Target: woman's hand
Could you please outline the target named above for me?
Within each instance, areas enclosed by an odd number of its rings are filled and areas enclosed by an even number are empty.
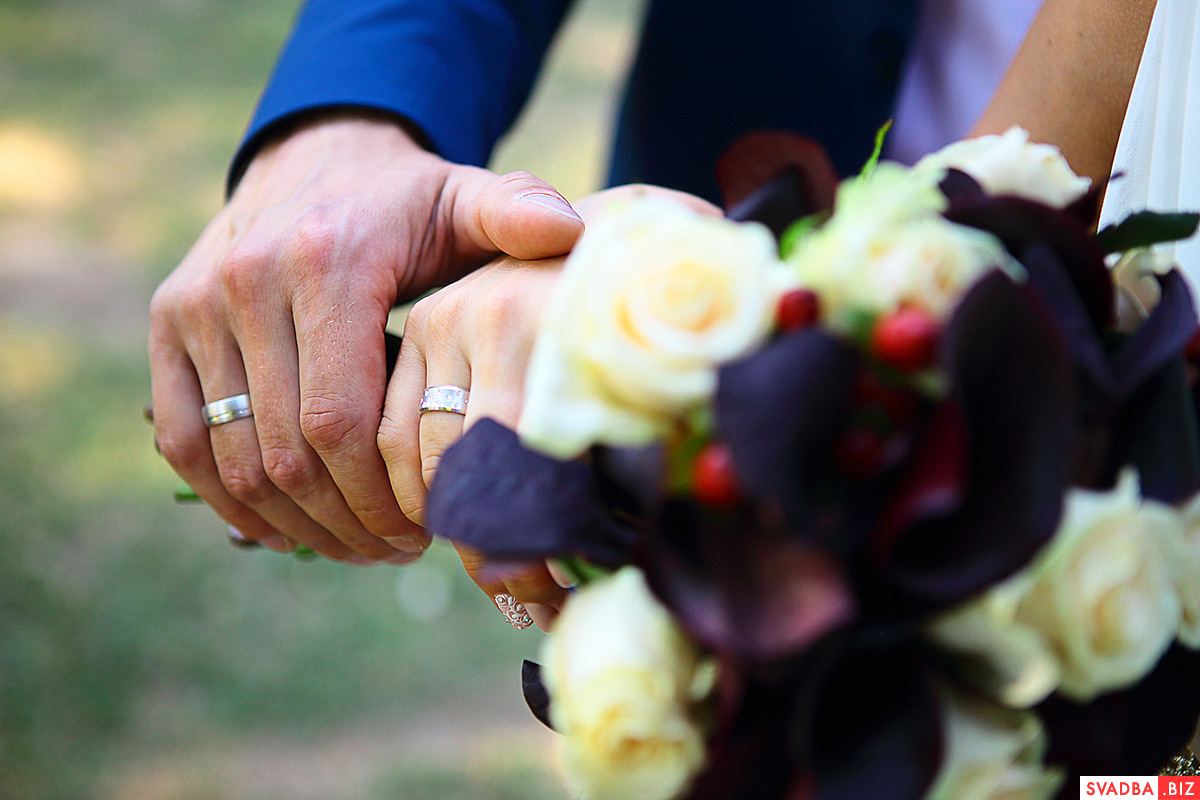
[[[525,374],[543,308],[547,305],[565,259],[561,257],[534,261],[502,258],[416,303],[407,318],[401,350],[386,399],[378,440],[400,508],[413,522],[423,523],[427,493],[444,452],[475,422],[487,416],[515,429],[523,404]],[[479,553],[459,548],[465,568],[478,585],[504,608],[506,594],[522,604],[539,627],[547,627],[567,594],[541,562],[498,575]],[[609,203],[649,192],[668,194],[705,213],[720,214],[715,207],[693,196],[654,187],[626,186],[594,194],[576,204],[585,221]],[[418,412],[425,389],[436,386],[456,386],[470,391],[464,414],[445,411]]]
[[[384,326],[394,302],[456,278],[499,251],[533,259],[566,252],[582,230],[582,222],[554,190],[526,173],[502,177],[478,168],[453,165],[422,149],[392,120],[348,118],[320,119],[259,152],[227,205],[215,217],[177,269],[162,283],[151,304],[150,356],[156,438],[171,467],[242,537],[285,551],[299,542],[329,557],[361,563],[411,561],[428,544],[428,537],[396,504],[376,441],[386,382]],[[246,393],[254,415],[206,428],[200,413],[205,403]]]

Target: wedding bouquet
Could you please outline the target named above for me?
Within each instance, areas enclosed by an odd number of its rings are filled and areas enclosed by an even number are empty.
[[[810,147],[793,147],[792,172],[739,199],[733,218],[708,217],[655,197],[615,205],[589,227],[566,264],[533,350],[522,418],[516,432],[484,419],[447,452],[431,490],[429,526],[503,564],[556,558],[581,579],[535,663],[525,664],[524,691],[535,715],[559,732],[565,775],[583,798],[954,799],[1074,797],[1073,775],[1152,775],[1187,742],[1200,712],[1200,460],[1196,399],[1197,319],[1185,279],[1151,245],[1193,234],[1196,216],[1140,213],[1096,235],[1090,231],[1099,192],[1071,172],[1061,154],[1014,131],[956,144],[909,169],[873,158],[862,174],[833,186],[829,165]]]

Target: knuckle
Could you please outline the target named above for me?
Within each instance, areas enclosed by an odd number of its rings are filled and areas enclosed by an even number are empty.
[[[426,493],[423,487],[401,487],[395,492],[397,502],[403,514],[411,521],[419,525],[423,525],[426,506]]]
[[[517,170],[499,176],[496,182],[498,186],[509,186],[513,184],[527,184],[534,183],[541,184],[540,180],[531,172],[522,170]]]
[[[489,288],[484,302],[478,304],[479,320],[485,331],[492,332],[508,331],[525,319],[528,302],[528,293],[524,292],[518,281],[498,281]]]
[[[440,466],[442,455],[441,453],[433,454],[423,455],[421,461],[421,474],[424,485],[428,488],[432,483]]]
[[[304,494],[312,490],[318,479],[319,473],[316,462],[304,453],[290,447],[264,448],[262,455],[264,468],[266,474],[274,486],[289,496],[296,496]]]
[[[364,419],[348,399],[330,394],[314,394],[302,399],[300,414],[300,428],[307,442],[319,452],[337,451],[360,442]]]
[[[408,438],[402,434],[399,424],[385,414],[376,435],[376,446],[386,462],[391,462],[399,460],[405,451]]]
[[[323,269],[336,249],[340,236],[339,228],[329,220],[327,215],[319,206],[308,209],[297,222],[291,233],[285,249],[289,262],[306,274],[316,273]]]
[[[232,497],[245,505],[253,507],[260,505],[272,498],[277,490],[261,466],[242,463],[228,465],[221,470],[222,483]]]
[[[225,253],[216,265],[217,281],[226,295],[233,297],[242,297],[256,294],[265,281],[267,269],[272,260],[270,254],[254,244],[241,243]]]
[[[176,436],[167,431],[161,431],[156,436],[156,441],[163,457],[176,473],[185,478],[196,475],[210,456],[211,451],[208,442],[198,437]]]

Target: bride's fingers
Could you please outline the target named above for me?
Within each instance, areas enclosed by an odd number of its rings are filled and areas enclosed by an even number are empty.
[[[472,548],[460,545],[454,545],[468,575],[492,600],[507,622],[517,629],[523,629],[535,623],[543,632],[549,629],[570,592],[557,584],[546,569],[544,562],[536,562],[496,564]]]
[[[388,386],[377,439],[378,448],[384,459],[392,491],[404,515],[413,522],[423,526],[426,489],[421,469],[420,432],[420,406],[426,385],[426,369],[425,358],[421,343],[426,332],[415,316],[420,314],[420,303],[410,312],[392,376]]]

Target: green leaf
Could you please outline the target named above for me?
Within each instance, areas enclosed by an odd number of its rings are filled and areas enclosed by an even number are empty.
[[[1121,253],[1132,249],[1148,247],[1156,244],[1186,239],[1195,234],[1200,223],[1200,213],[1160,213],[1148,211],[1141,211],[1131,215],[1118,224],[1108,226],[1098,234],[1097,239],[1100,246],[1108,253]]]
[[[786,260],[796,249],[801,241],[810,233],[819,227],[828,217],[828,212],[820,212],[800,218],[793,223],[781,235],[779,245],[780,258]]]
[[[577,587],[585,586],[589,583],[607,576],[611,574],[611,570],[599,567],[581,558],[573,556],[566,556],[555,559],[556,563],[574,580]]]
[[[181,504],[201,502],[201,498],[189,488],[184,487],[174,490],[174,498],[175,502]]]
[[[873,151],[864,166],[861,172],[861,177],[867,177],[873,172],[881,157],[883,146],[886,138],[893,124],[894,120],[888,119],[879,129],[876,134]]]

